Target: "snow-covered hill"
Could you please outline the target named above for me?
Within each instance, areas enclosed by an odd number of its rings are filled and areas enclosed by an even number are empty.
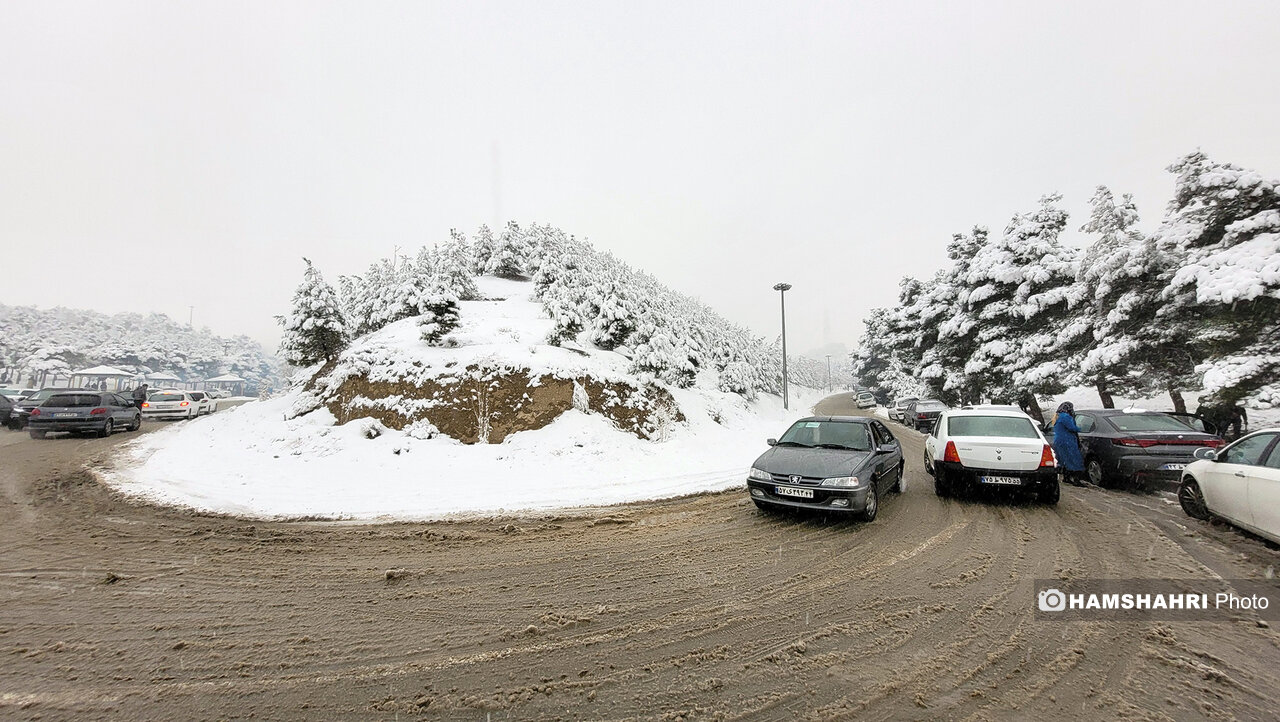
[[[687,389],[636,370],[625,349],[606,350],[565,340],[559,347],[546,342],[553,323],[528,282],[483,277],[476,279],[481,299],[459,302],[459,325],[437,346],[422,341],[417,318],[400,319],[356,340],[335,362],[311,370],[311,381],[276,399],[251,404],[141,437],[107,479],[122,491],[165,503],[254,517],[316,516],[329,518],[400,519],[616,503],[729,488],[744,483],[747,466],[765,448],[764,439],[780,435],[791,419],[806,415],[821,393],[792,387],[792,412],[783,411],[779,396],[765,393],[753,399],[723,391],[715,369],[702,369]]]

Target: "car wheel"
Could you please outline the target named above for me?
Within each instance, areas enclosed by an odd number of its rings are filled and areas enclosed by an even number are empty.
[[[923,462],[926,473],[936,478],[937,474],[937,470],[931,463],[927,448],[923,455]]]
[[[934,466],[934,482],[935,494],[939,497],[945,498],[952,496],[952,489],[950,481],[946,478],[946,474],[943,468]]]
[[[29,432],[31,439],[44,439],[46,436],[46,432],[42,431],[30,430]]]
[[[1096,457],[1090,457],[1086,462],[1086,472],[1091,483],[1097,486],[1103,487],[1109,484],[1110,478],[1106,473],[1100,460]]]
[[[141,418],[141,414],[137,414],[132,423],[128,428],[129,431],[136,431],[140,429],[142,419]]]
[[[873,482],[868,495],[865,508],[860,515],[860,519],[864,522],[870,522],[874,521],[878,513],[878,488]]]
[[[1185,513],[1193,518],[1205,521],[1209,520],[1211,516],[1197,482],[1190,477],[1182,481],[1179,488],[1178,496],[1180,504]]]
[[[1047,505],[1056,505],[1060,497],[1060,484],[1056,478],[1047,485],[1038,491],[1038,500]]]
[[[112,435],[114,431],[114,424],[112,419],[107,419],[104,424],[103,428],[99,431],[98,435],[101,439]]]
[[[898,494],[904,493],[906,489],[904,462],[900,462],[896,469],[897,477],[896,482],[892,488],[891,486],[891,491]]]

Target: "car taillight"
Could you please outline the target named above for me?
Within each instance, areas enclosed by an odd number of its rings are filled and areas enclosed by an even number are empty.
[[[918,419],[925,419],[927,418],[926,414],[920,413],[917,416]]]
[[[37,416],[41,414],[41,413],[38,408],[33,408],[30,412],[29,416]]]
[[[103,415],[107,413],[108,409],[104,407],[100,407],[92,410],[90,413],[91,416]]]
[[[189,405],[189,402],[185,401],[184,401],[180,403],[181,408],[182,407],[185,407]]]
[[[1212,448],[1218,448],[1226,444],[1225,440],[1219,439],[1211,439],[1203,442],[1204,446]]]
[[[147,408],[149,407],[149,403],[148,402],[144,402],[141,404],[141,408]]]
[[[1040,463],[1040,467],[1053,467],[1056,465],[1054,455],[1051,447],[1047,444],[1043,446],[1043,448]]]
[[[954,441],[948,441],[945,448],[943,462],[962,463],[955,445]]]
[[[1112,440],[1113,445],[1135,448],[1147,448],[1158,445],[1160,442],[1157,440],[1125,438],[1117,438]]]

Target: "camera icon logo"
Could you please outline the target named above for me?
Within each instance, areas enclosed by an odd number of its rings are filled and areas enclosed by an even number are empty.
[[[1060,590],[1053,588],[1039,592],[1038,597],[1038,607],[1040,611],[1050,612],[1063,611],[1066,606],[1066,597]]]

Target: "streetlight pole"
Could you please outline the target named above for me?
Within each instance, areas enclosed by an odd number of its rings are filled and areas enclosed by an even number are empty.
[[[830,394],[832,389],[831,370],[831,355],[827,353],[826,357],[827,363],[827,389]]]
[[[786,337],[785,324],[785,292],[792,288],[791,284],[785,283],[778,283],[772,288],[780,292],[782,332],[781,336],[782,342],[782,391],[784,406],[784,410],[789,410],[788,380],[787,367]]]

